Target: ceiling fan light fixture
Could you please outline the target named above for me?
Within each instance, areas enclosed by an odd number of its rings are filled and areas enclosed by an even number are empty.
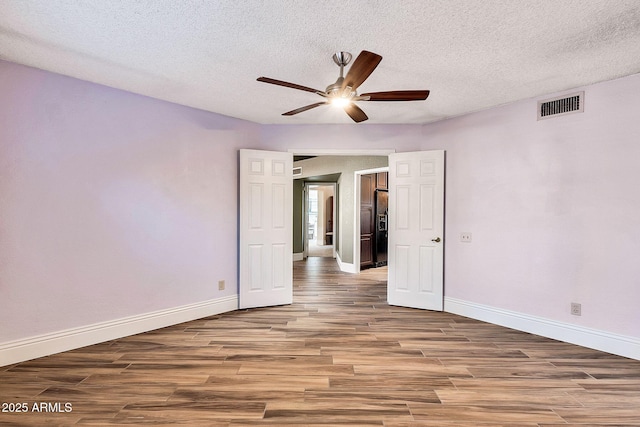
[[[331,84],[323,91],[284,81],[263,77],[258,78],[257,81],[314,93],[324,98],[323,102],[317,102],[282,114],[285,116],[291,116],[320,106],[329,104],[343,109],[354,122],[358,123],[368,120],[367,114],[355,103],[359,101],[412,101],[425,100],[429,94],[429,90],[410,90],[396,91],[374,92],[358,95],[357,89],[369,76],[376,68],[382,59],[380,55],[363,50],[354,61],[345,77],[344,68],[353,59],[351,54],[343,51],[337,52],[333,55],[333,60],[340,68],[340,75],[335,83]]]
[[[349,105],[352,101],[350,97],[333,97],[330,102],[331,102],[331,105],[339,108],[343,108]]]

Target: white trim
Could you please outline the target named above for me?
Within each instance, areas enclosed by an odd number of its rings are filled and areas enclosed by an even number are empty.
[[[220,298],[118,319],[17,340],[0,344],[0,366],[3,366],[70,350],[161,328],[226,312],[237,310],[238,306],[238,295],[233,295],[226,297]]]
[[[359,175],[367,174],[383,172],[388,172],[390,167],[386,166],[381,166],[383,167],[379,167],[371,169],[362,170],[354,171],[354,174],[361,174]]]
[[[304,260],[304,252],[299,252],[301,253],[293,253],[293,261],[300,261]]]
[[[396,149],[376,149],[372,150],[360,149],[331,149],[313,148],[309,149],[291,148],[286,151],[303,157],[304,155],[325,156],[387,156],[396,152]]]
[[[640,339],[575,325],[512,311],[484,305],[449,297],[445,297],[444,311],[518,330],[590,348],[633,359],[640,360]]]
[[[354,264],[346,263],[342,262],[342,261],[339,254],[337,252],[336,254],[336,260],[341,271],[349,273],[357,273],[356,269]]]

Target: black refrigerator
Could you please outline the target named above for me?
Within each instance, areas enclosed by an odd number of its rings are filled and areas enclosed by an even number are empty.
[[[375,242],[373,258],[374,265],[377,267],[387,265],[388,228],[388,191],[386,190],[377,189],[375,192]]]

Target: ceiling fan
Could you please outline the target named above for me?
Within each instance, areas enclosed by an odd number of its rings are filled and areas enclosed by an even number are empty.
[[[265,77],[258,77],[258,81],[314,93],[325,98],[324,101],[305,106],[283,113],[284,116],[290,116],[324,105],[332,104],[343,108],[346,113],[357,123],[367,120],[368,118],[364,111],[355,104],[356,101],[413,101],[424,100],[429,96],[430,90],[411,90],[376,92],[357,94],[357,89],[369,76],[382,60],[382,56],[363,50],[354,61],[346,75],[343,78],[344,67],[350,63],[352,56],[349,52],[338,52],[333,55],[333,60],[340,68],[340,75],[336,82],[330,85],[323,91],[288,82]]]

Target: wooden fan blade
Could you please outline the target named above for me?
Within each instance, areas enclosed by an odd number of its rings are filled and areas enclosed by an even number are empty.
[[[348,71],[341,88],[343,90],[348,86],[354,90],[364,82],[375,69],[382,59],[382,56],[376,54],[368,51],[363,50],[355,60]]]
[[[328,104],[327,102],[320,102],[312,104],[311,104],[282,114],[282,115],[287,116],[291,116],[311,109],[314,108],[319,107],[317,106]]]
[[[315,93],[318,92],[322,92],[322,91],[304,86],[292,83],[279,80],[273,79],[266,77],[258,77],[257,81],[291,88]]]
[[[368,119],[367,115],[365,114],[363,110],[353,103],[351,103],[344,107],[345,112],[357,123],[364,121]]]
[[[369,96],[371,101],[410,101],[425,100],[429,96],[430,90],[408,90],[406,91],[395,91],[379,92],[360,94],[361,97]]]

